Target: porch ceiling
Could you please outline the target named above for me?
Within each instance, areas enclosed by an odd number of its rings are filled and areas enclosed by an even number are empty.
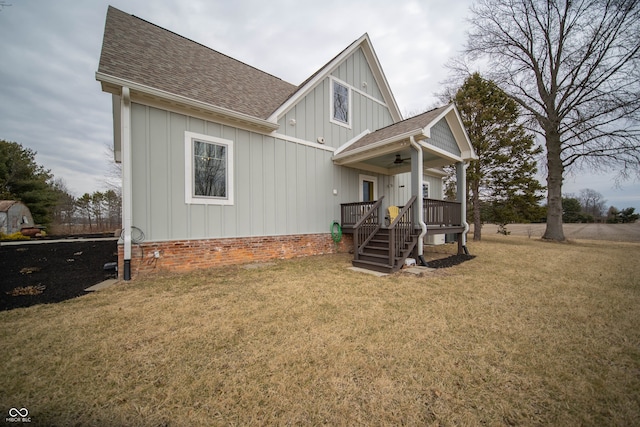
[[[408,143],[395,144],[372,152],[365,153],[346,159],[341,159],[338,164],[349,167],[387,175],[395,175],[411,171],[411,155],[414,150],[411,147]],[[456,159],[448,158],[441,155],[426,148],[423,142],[423,165],[425,169],[432,168],[438,168],[455,163]],[[405,160],[400,164],[394,163],[398,155]]]

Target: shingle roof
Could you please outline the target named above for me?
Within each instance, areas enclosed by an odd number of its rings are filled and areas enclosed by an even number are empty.
[[[107,15],[103,43],[98,72],[213,105],[255,117],[265,119],[295,91],[297,87],[280,79],[179,35],[110,6]]]
[[[11,207],[20,202],[13,200],[0,200],[0,212],[4,212],[8,211]]]
[[[364,136],[341,152],[344,153],[401,135],[411,131],[424,129],[445,110],[450,107],[449,104],[401,121],[375,131]]]

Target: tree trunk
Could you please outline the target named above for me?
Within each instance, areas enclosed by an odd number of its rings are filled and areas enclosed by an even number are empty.
[[[548,202],[547,223],[545,232],[542,238],[545,240],[562,241],[566,241],[563,230],[563,219],[562,196],[563,166],[560,154],[561,141],[558,132],[547,132],[546,139],[548,173],[547,180]]]
[[[475,180],[472,184],[472,193],[473,215],[474,228],[473,241],[481,241],[481,232],[482,228],[480,199],[479,190],[479,182]]]

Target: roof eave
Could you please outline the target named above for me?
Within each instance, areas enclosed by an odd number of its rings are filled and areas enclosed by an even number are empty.
[[[410,139],[410,137],[423,136],[423,129],[419,128],[397,135],[387,138],[383,140],[334,155],[332,159],[336,165],[343,165],[349,163],[362,161],[380,154],[381,149],[401,141]],[[390,147],[392,152],[398,148],[394,146]]]
[[[197,100],[179,95],[132,81],[107,74],[97,71],[95,77],[97,81],[101,82],[103,91],[114,94],[119,95],[122,87],[127,87],[132,91],[132,95],[138,93],[147,95],[191,108],[195,108],[202,111],[207,112],[215,116],[221,116],[232,121],[237,121],[260,129],[267,132],[271,132],[276,130],[280,127],[278,123],[266,120]]]

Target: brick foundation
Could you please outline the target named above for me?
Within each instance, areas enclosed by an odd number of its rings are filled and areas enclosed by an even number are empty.
[[[332,253],[344,253],[353,249],[353,240],[351,235],[343,235],[341,241],[337,246],[333,241],[330,234],[307,234],[303,235],[270,236],[241,238],[231,238],[153,242],[132,245],[131,274],[132,278],[158,271],[184,272],[214,267],[266,261]],[[123,279],[124,248],[121,243],[118,247],[118,264],[119,278]],[[154,257],[155,250],[159,252],[159,259]]]

